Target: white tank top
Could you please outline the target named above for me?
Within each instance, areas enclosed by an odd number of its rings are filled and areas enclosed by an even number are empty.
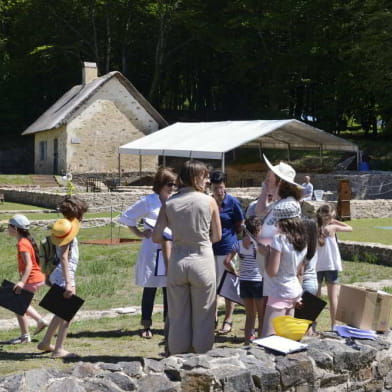
[[[325,245],[317,247],[317,257],[316,270],[317,272],[322,271],[342,271],[342,264],[341,257],[335,235],[334,237],[329,236],[325,238]]]

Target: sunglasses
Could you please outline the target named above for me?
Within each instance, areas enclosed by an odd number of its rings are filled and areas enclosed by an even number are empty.
[[[8,224],[9,227],[15,228],[17,227],[11,224]]]
[[[166,184],[167,186],[171,187],[175,187],[176,185],[176,183],[172,182],[170,182]]]

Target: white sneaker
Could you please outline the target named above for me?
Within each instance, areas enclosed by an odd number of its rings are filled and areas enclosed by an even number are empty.
[[[29,343],[31,342],[31,338],[29,334],[24,334],[26,335],[21,335],[21,336],[10,340],[5,343],[7,344],[20,344]]]

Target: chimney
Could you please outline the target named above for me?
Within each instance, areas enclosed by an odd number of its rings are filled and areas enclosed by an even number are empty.
[[[90,62],[83,62],[82,78],[82,82],[84,85],[90,82],[96,78],[98,77],[98,72],[96,63]]]

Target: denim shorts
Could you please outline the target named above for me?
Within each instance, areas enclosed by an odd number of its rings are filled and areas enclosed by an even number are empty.
[[[263,283],[262,281],[258,281],[240,280],[240,297],[243,298],[262,298],[263,296]]]
[[[335,284],[339,282],[338,270],[332,270],[330,271],[318,271],[317,274],[317,279],[320,285],[323,282],[324,278],[327,283]]]
[[[303,292],[304,291],[306,291],[314,295],[317,295],[318,289],[318,283],[317,279],[304,279],[302,283]]]

